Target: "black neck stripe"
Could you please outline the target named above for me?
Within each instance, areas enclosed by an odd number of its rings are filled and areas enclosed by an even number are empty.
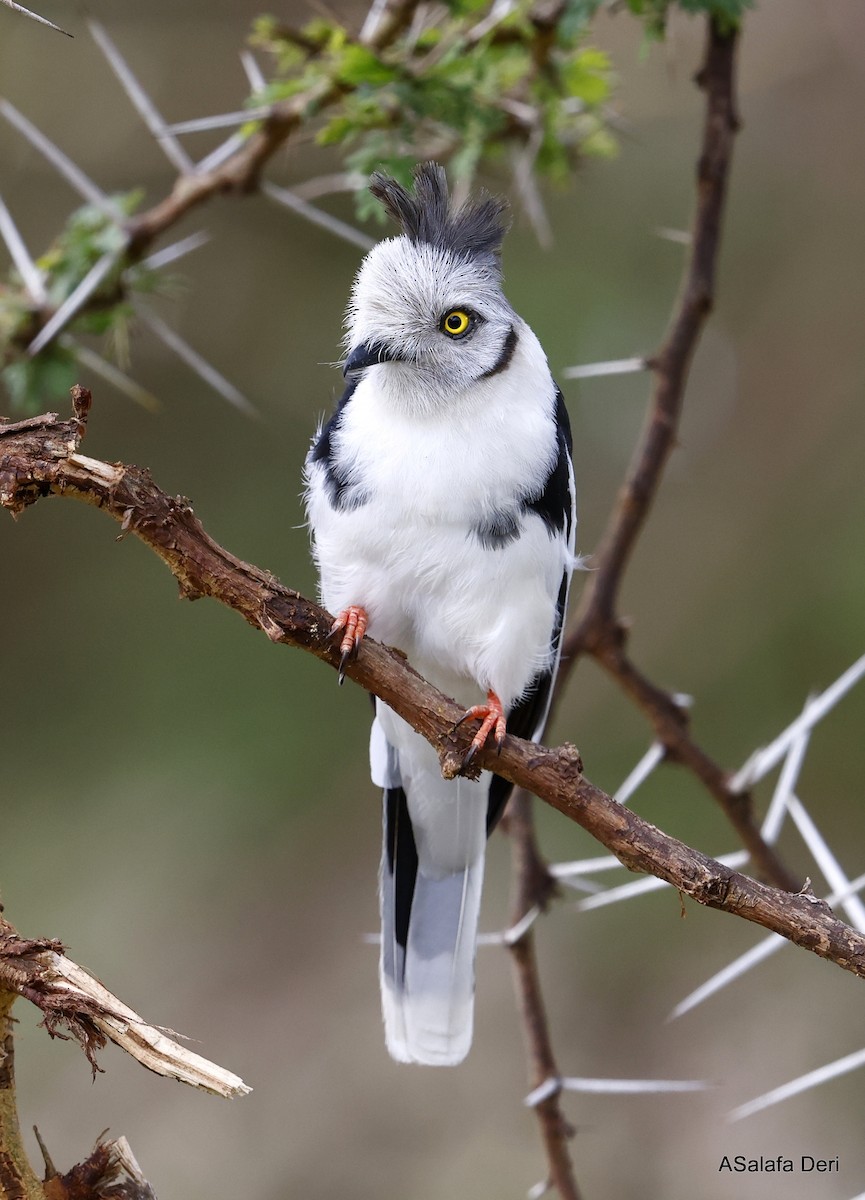
[[[518,335],[515,327],[512,326],[503,344],[502,350],[497,360],[492,367],[481,375],[479,379],[487,379],[505,370],[510,363],[518,343]]]

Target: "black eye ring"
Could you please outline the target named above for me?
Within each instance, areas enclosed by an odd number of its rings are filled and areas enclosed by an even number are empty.
[[[467,335],[472,329],[476,322],[476,316],[471,310],[460,308],[455,308],[446,312],[441,318],[439,324],[440,331],[453,339],[459,339]]]

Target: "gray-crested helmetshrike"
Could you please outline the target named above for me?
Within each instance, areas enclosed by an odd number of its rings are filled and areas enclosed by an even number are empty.
[[[503,297],[499,256],[505,230],[504,203],[485,194],[453,209],[443,168],[430,162],[416,168],[413,193],[380,173],[369,186],[402,231],[372,248],[358,272],[348,310],[344,394],[314,440],[306,465],[307,503],[322,602],[334,614],[345,662],[366,633],[399,648],[428,680],[467,707],[465,719],[481,721],[467,759],[491,736],[500,744],[507,732],[536,740],[546,721],[574,557],[575,494],[568,415],[537,337]],[[380,877],[382,933],[380,975],[387,1047],[396,1060],[453,1065],[466,1057],[472,1038],[474,965],[486,839],[502,813],[512,785],[497,776],[443,780],[435,750],[386,705],[377,700],[370,751],[373,782],[384,789],[384,841]]]

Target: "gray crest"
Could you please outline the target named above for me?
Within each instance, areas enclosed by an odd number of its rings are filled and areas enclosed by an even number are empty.
[[[426,243],[469,258],[498,259],[503,238],[508,226],[506,201],[484,193],[469,200],[458,209],[451,209],[446,173],[440,163],[426,162],[416,167],[414,173],[414,189],[411,193],[394,179],[377,171],[370,179],[370,191],[383,205],[388,213],[399,225],[404,235],[413,243]]]

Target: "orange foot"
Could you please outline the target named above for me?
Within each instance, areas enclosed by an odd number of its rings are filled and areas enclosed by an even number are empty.
[[[346,667],[351,658],[356,654],[367,627],[368,617],[365,609],[361,606],[351,605],[339,613],[330,630],[331,637],[343,631],[340,647],[341,654],[338,681],[341,687],[344,681]]]
[[[481,719],[481,725],[470,746],[463,760],[463,768],[468,767],[478,752],[484,745],[491,732],[495,731],[495,740],[499,753],[506,734],[506,719],[501,701],[494,691],[487,691],[487,705],[472,706],[453,727],[455,729],[466,720]]]

